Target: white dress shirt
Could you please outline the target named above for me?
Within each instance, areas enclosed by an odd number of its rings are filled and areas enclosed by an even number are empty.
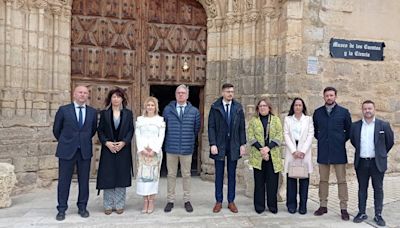
[[[370,122],[372,123],[367,123],[363,118],[362,121],[361,135],[360,144],[360,157],[363,158],[371,158],[375,157],[374,135],[375,123],[375,118]]]
[[[232,102],[233,101],[226,102],[222,99],[223,106],[225,111],[226,112],[230,113]],[[227,106],[226,108],[226,104],[230,105],[228,106],[229,108],[228,109],[230,110],[226,110]]]
[[[186,101],[184,104],[182,104],[176,103],[176,109],[179,117],[180,115],[180,109],[181,111],[180,106],[182,106],[183,113],[185,113],[185,109],[187,105]]]
[[[81,105],[77,104],[74,100],[73,104],[74,102],[75,111],[77,120],[79,123],[79,107],[82,107],[82,119],[83,117],[82,121],[83,125],[85,123],[86,111],[86,104]]]
[[[302,119],[304,118],[304,114],[303,113],[299,120],[295,116],[295,115],[292,116],[293,120],[293,132],[292,130],[293,138],[296,140],[300,140],[302,127]]]

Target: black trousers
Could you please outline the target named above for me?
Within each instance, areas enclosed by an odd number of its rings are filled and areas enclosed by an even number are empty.
[[[368,195],[368,191],[369,181],[370,177],[372,180],[372,184],[374,191],[374,201],[375,215],[381,215],[383,207],[383,186],[384,172],[379,171],[376,166],[375,159],[367,160],[361,158],[359,162],[358,168],[356,169],[356,173],[359,186],[358,197],[359,203],[358,201],[359,213],[365,213],[366,209],[366,203]]]
[[[299,203],[299,210],[306,210],[307,208],[308,193],[309,183],[309,178],[301,179],[299,179],[291,178],[287,176],[287,201],[286,205],[288,209],[297,209],[297,190],[299,189],[300,202]],[[299,182],[299,186],[298,188],[298,184]]]
[[[75,154],[73,158],[70,160],[59,159],[59,166],[58,189],[58,203],[57,210],[60,212],[65,212],[68,207],[68,201],[72,177],[75,165],[77,165],[78,180],[79,188],[79,193],[78,198],[77,205],[80,210],[86,209],[87,204],[89,196],[89,185],[90,165],[91,159],[83,160],[80,149],[78,149]]]
[[[273,168],[273,164],[271,159],[267,161],[263,160],[262,163],[261,170],[254,168],[254,184],[255,182],[254,191],[254,205],[256,213],[262,213],[265,209],[265,196],[267,193],[267,206],[270,210],[275,211],[278,209],[277,204],[277,197],[279,177],[279,173],[275,173]]]

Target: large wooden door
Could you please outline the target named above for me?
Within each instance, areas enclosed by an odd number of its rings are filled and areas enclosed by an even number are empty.
[[[206,42],[207,38],[206,21],[206,13],[200,4],[195,0],[74,0],[72,6],[71,35],[71,89],[78,85],[87,85],[90,90],[90,105],[100,110],[104,108],[104,100],[109,90],[116,86],[124,88],[128,95],[129,105],[137,117],[141,113],[142,102],[149,94],[151,85],[161,84],[174,85],[182,84],[204,86],[206,77]],[[97,164],[99,157],[99,144],[95,148],[92,170],[92,175],[96,174]],[[189,70],[183,72],[182,68],[185,63],[189,66]]]

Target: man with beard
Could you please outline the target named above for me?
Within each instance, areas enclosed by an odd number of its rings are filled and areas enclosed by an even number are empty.
[[[326,87],[323,92],[323,96],[325,103],[325,105],[315,110],[313,117],[314,125],[314,135],[318,142],[318,150],[317,161],[319,165],[319,172],[320,176],[319,189],[320,207],[314,213],[315,216],[320,216],[328,212],[327,208],[329,188],[329,176],[331,166],[335,169],[338,187],[338,193],[340,202],[341,216],[342,220],[349,221],[349,215],[347,211],[348,191],[346,179],[346,171],[347,157],[345,145],[346,141],[349,139],[351,124],[351,117],[349,111],[336,103],[337,91],[334,87]]]
[[[387,155],[394,143],[394,135],[389,123],[375,117],[375,106],[374,102],[370,100],[367,100],[362,103],[362,109],[363,119],[353,123],[351,129],[350,136],[350,140],[355,149],[355,156],[354,165],[359,185],[358,196],[358,204],[359,212],[353,221],[356,223],[360,223],[368,218],[366,214],[366,203],[368,190],[369,180],[371,178],[374,191],[374,200],[375,214],[374,221],[380,226],[385,226],[385,222],[381,216],[383,205],[383,180],[385,172],[387,169]]]
[[[223,190],[225,159],[227,164],[228,193],[227,196],[229,210],[234,213],[239,212],[234,202],[236,185],[236,171],[237,161],[246,153],[245,148],[246,141],[245,122],[244,111],[242,106],[238,101],[234,99],[234,86],[229,83],[222,84],[222,96],[215,101],[211,106],[208,121],[208,133],[210,149],[210,158],[214,159],[215,167],[215,197],[216,203],[213,209],[214,214],[221,211],[223,199]]]

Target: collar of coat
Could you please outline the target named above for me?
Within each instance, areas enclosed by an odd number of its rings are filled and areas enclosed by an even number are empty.
[[[225,107],[224,109],[222,101],[223,97],[219,97],[211,106],[211,108],[214,109],[218,110],[223,114],[225,111]],[[231,109],[232,111],[234,107],[236,111],[238,111],[242,109],[242,107],[239,102],[237,102],[234,98],[231,103]]]

